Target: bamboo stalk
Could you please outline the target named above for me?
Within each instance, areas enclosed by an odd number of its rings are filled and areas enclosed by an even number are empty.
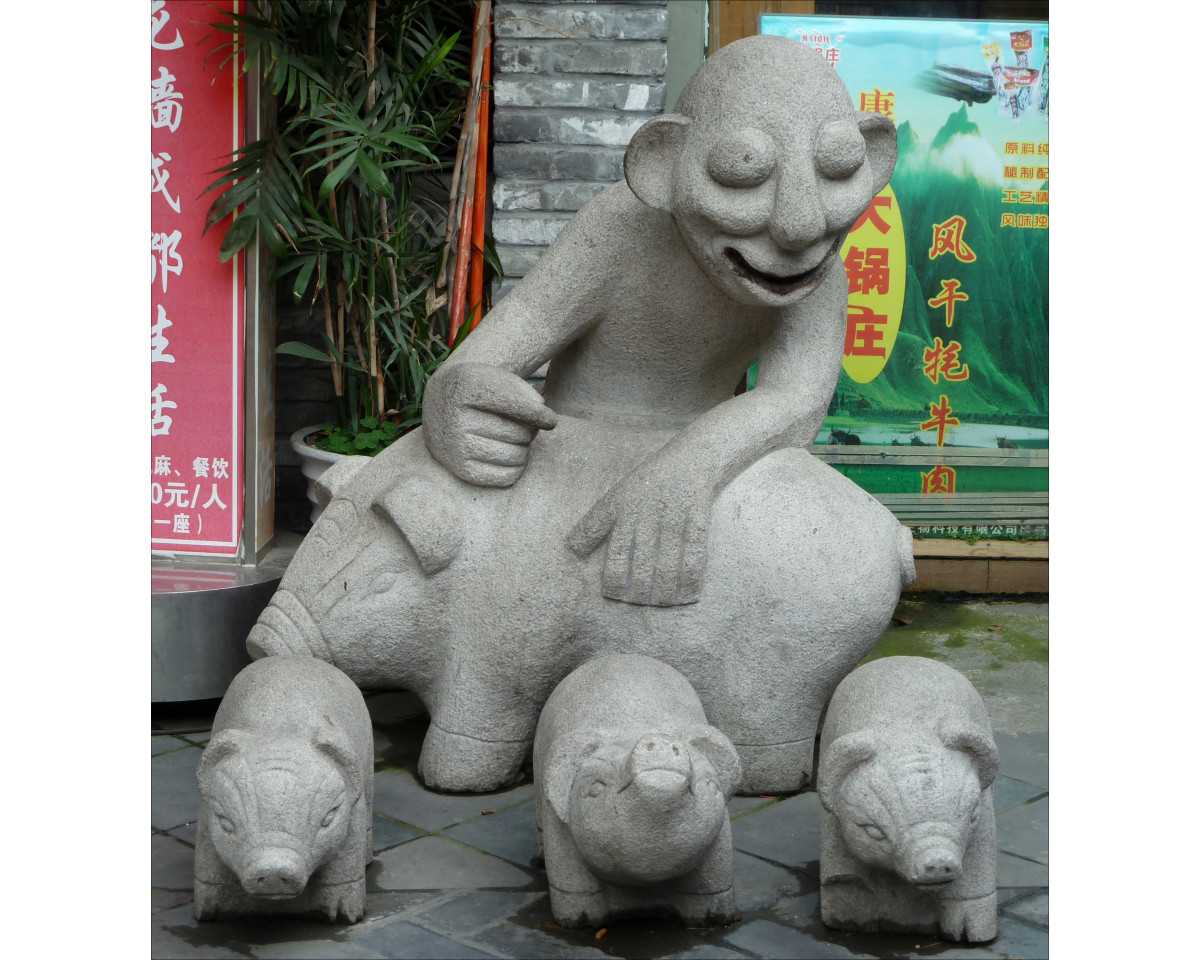
[[[481,87],[479,131],[474,199],[474,206],[470,269],[469,300],[471,320],[469,329],[474,329],[483,317],[484,236],[487,193],[487,169],[490,92],[487,86],[490,82],[492,48],[490,41],[485,51]]]

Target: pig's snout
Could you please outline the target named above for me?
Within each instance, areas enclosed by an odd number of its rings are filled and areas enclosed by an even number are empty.
[[[915,844],[906,860],[906,874],[909,881],[915,884],[937,884],[950,882],[958,879],[961,874],[962,865],[960,853],[954,844],[946,838],[934,837]]]
[[[632,788],[637,795],[652,806],[661,809],[673,806],[685,797],[691,788],[692,770],[687,745],[675,739],[659,734],[649,734],[639,739],[626,758],[622,789]]]
[[[295,897],[302,892],[307,882],[308,876],[302,858],[294,851],[283,848],[267,848],[256,855],[246,867],[240,879],[245,891],[254,896],[279,899]]]
[[[251,657],[256,660],[269,656],[293,655],[310,656],[332,663],[332,658],[322,636],[320,628],[304,604],[293,593],[278,590],[247,637],[247,649]]]

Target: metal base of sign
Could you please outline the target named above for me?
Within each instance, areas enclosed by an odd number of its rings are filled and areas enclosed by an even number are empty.
[[[251,661],[244,647],[247,635],[275,591],[302,538],[297,534],[278,531],[261,562],[254,566],[224,562],[152,560],[151,700],[156,703],[221,698],[235,675]]]

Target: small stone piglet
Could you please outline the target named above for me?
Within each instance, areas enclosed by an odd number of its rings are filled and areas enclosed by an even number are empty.
[[[728,924],[737,918],[733,889],[731,833],[725,804],[740,779],[740,761],[728,738],[709,725],[698,697],[683,675],[659,661],[639,655],[616,654],[593,659],[574,671],[554,690],[541,714],[534,743],[538,852],[544,854],[554,918],[563,927],[602,926],[611,920],[635,916],[665,916],[691,926]]]
[[[822,734],[817,782],[821,801],[821,907],[823,924],[833,929],[914,933],[975,942],[992,940],[997,932],[996,841],[992,786],[999,764],[987,712],[978,693],[960,673],[945,665],[922,657],[889,657],[860,666],[841,682],[830,701]]]
[[[199,920],[253,915],[314,914],[330,922],[357,922],[365,910],[365,868],[372,858],[373,742],[371,722],[361,692],[340,670],[322,661],[303,656],[279,656],[253,662],[234,678],[219,708],[197,775],[202,799],[196,838],[194,911]]]

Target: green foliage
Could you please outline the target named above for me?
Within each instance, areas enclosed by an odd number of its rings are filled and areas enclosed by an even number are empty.
[[[353,433],[348,427],[339,426],[329,428],[314,445],[319,449],[341,454],[375,456],[416,424],[398,424],[390,420],[381,420],[371,417],[359,419],[359,430]]]
[[[340,452],[375,452],[418,423],[425,382],[449,353],[446,309],[429,312],[426,297],[443,255],[446,191],[469,85],[471,5],[457,0],[273,0],[216,26],[231,38],[218,48],[226,64],[239,49],[250,77],[261,76],[278,114],[272,130],[232,157],[208,189],[217,193],[206,218],[209,228],[230,218],[220,251],[228,260],[259,234],[274,256],[273,279],[291,277],[292,297],[325,315],[324,351],[298,341],[280,344],[277,352],[329,363],[338,401],[338,430],[319,446]]]

